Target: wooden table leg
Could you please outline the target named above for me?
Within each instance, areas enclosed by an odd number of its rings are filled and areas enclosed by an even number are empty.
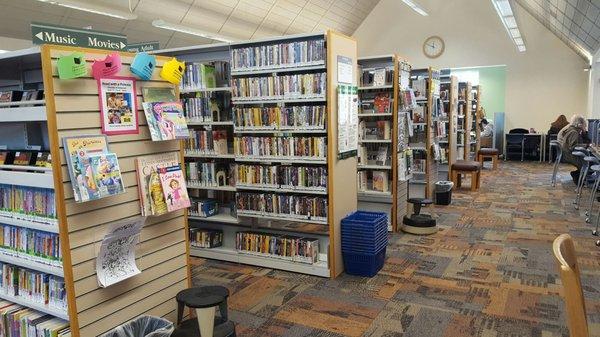
[[[472,192],[477,190],[477,177],[476,172],[471,172],[471,190]]]
[[[477,171],[476,177],[477,185],[476,184],[477,191],[480,187],[481,181],[481,171]]]

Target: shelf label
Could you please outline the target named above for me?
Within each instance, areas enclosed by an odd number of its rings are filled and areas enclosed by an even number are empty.
[[[150,41],[148,42],[132,43],[127,45],[126,50],[128,52],[136,53],[143,52],[158,50],[160,49],[159,42],[157,41]]]
[[[35,44],[51,44],[71,46],[121,51],[124,51],[127,46],[127,38],[125,35],[91,30],[38,23],[31,23],[32,42]]]

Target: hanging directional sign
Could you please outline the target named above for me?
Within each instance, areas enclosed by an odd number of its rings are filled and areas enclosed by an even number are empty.
[[[31,23],[32,41],[35,44],[52,44],[72,46],[112,50],[122,51],[126,50],[127,44],[127,37],[124,35],[91,30],[52,25],[37,23]]]
[[[150,42],[131,43],[127,45],[126,50],[128,52],[136,53],[141,52],[146,52],[150,51],[159,50],[159,42],[157,41],[148,41]]]

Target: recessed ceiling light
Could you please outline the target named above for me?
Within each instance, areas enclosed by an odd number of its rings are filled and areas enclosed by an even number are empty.
[[[411,0],[401,0],[412,9],[419,14],[423,16],[428,16],[428,13],[421,7],[413,1]]]
[[[234,38],[203,30],[174,23],[167,22],[163,20],[157,19],[152,22],[152,26],[159,28],[175,31],[183,33],[202,37],[214,40],[225,42],[233,42],[237,40]]]
[[[36,0],[38,1],[54,5],[56,5],[72,9],[88,12],[111,17],[126,20],[135,20],[137,17],[137,15],[128,11],[119,10],[112,8],[114,7],[105,6],[93,3],[84,3],[80,1],[70,0]]]

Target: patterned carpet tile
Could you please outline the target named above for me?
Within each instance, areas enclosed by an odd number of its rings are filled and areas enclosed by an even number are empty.
[[[469,336],[478,337],[568,337],[563,297],[563,289],[551,251],[552,240],[561,233],[569,233],[574,237],[581,271],[591,336],[600,337],[600,248],[596,247],[591,232],[592,226],[584,222],[589,196],[584,192],[581,210],[573,209],[574,185],[568,176],[569,167],[565,166],[560,169],[559,183],[556,188],[550,187],[551,166],[539,163],[502,162],[498,171],[484,170],[481,191],[474,193],[464,190],[454,192],[452,205],[428,207],[425,211],[434,214],[441,230],[432,236],[417,236],[399,233],[390,234],[385,266],[373,279],[344,275],[333,280],[256,267],[193,258],[193,281],[195,285],[218,284],[227,286],[232,293],[229,300],[230,316],[237,326],[238,336],[245,337],[428,337],[432,336],[453,337]]]

